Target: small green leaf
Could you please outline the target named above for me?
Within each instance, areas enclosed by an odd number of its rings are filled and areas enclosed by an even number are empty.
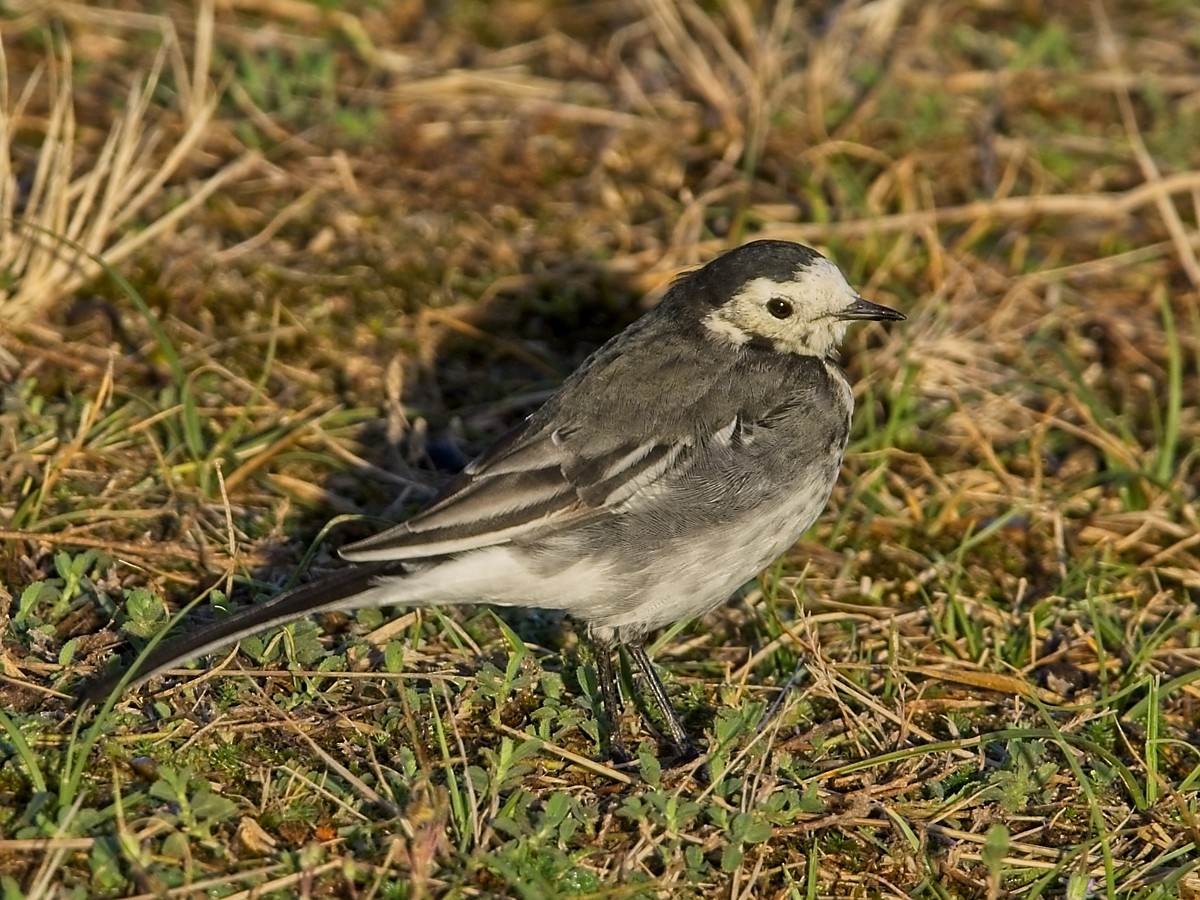
[[[72,662],[78,643],[78,638],[73,638],[65,642],[58,655],[58,663],[63,666],[68,666]]]
[[[322,658],[317,666],[317,670],[321,672],[344,672],[346,668],[346,660],[344,654],[335,654]]]
[[[296,623],[289,627],[290,642],[292,651],[291,656],[295,661],[304,666],[311,666],[326,656],[326,651],[320,640],[321,632],[317,625],[313,622],[305,620]]]
[[[733,819],[729,831],[730,838],[736,842],[740,842],[744,840],[745,834],[749,827],[752,821],[751,817],[746,813],[738,812]]]
[[[1004,859],[1007,855],[1010,847],[1010,834],[1007,828],[1001,824],[994,824],[988,829],[980,854],[983,863],[994,878],[999,877],[1000,870]]]
[[[119,854],[113,840],[104,838],[97,838],[89,853],[88,864],[91,874],[91,884],[95,894],[115,892],[125,885],[125,878],[121,870]]]
[[[71,559],[70,568],[70,574],[76,579],[82,578],[93,566],[98,558],[98,553],[94,550],[88,550],[83,553],[77,555]]]
[[[199,820],[211,823],[216,823],[224,820],[236,814],[238,807],[234,802],[207,789],[201,789],[194,794],[191,799],[191,806],[194,816]]]
[[[467,767],[466,773],[474,790],[480,794],[486,793],[489,789],[490,779],[488,772],[480,766],[472,765]]]
[[[523,830],[513,819],[506,817],[495,817],[491,823],[492,827],[498,832],[512,838],[519,838],[523,836]]]
[[[355,616],[357,623],[364,629],[368,631],[373,631],[381,626],[384,620],[382,611],[377,607],[367,607],[358,610]]]
[[[53,559],[55,570],[59,577],[65,580],[69,579],[72,574],[72,560],[70,555],[64,551],[60,551],[54,554]]]
[[[540,679],[540,685],[543,693],[547,700],[556,700],[561,698],[565,692],[565,688],[562,676],[556,672],[542,671]]]
[[[161,853],[165,858],[183,861],[188,859],[190,855],[187,836],[183,832],[175,831],[167,836],[162,845]]]
[[[656,788],[661,786],[661,764],[654,754],[644,750],[638,752],[639,770],[642,777],[650,786]]]
[[[44,581],[37,581],[28,585],[22,592],[19,600],[17,613],[13,621],[20,624],[30,617],[36,607],[45,599],[54,602],[59,594],[56,587]]]
[[[645,802],[639,797],[626,797],[622,803],[621,807],[618,812],[620,816],[634,822],[640,822],[646,817],[647,811]]]
[[[563,873],[557,884],[563,894],[568,896],[591,895],[599,893],[601,887],[601,883],[598,875],[590,870],[575,865]]]
[[[25,900],[25,895],[17,881],[8,875],[2,875],[0,879],[0,897],[3,900]]]
[[[773,830],[770,823],[765,821],[753,821],[746,829],[743,838],[744,842],[751,844],[761,843],[767,841],[771,836]]]
[[[179,805],[186,803],[187,783],[191,776],[190,769],[177,770],[165,765],[158,768],[159,779],[150,787],[150,795],[155,798]]]
[[[404,645],[399,641],[389,641],[386,645],[384,651],[384,669],[389,673],[399,673],[403,671],[404,667]]]
[[[560,791],[552,794],[546,804],[544,815],[546,823],[553,826],[559,825],[569,812],[570,804],[569,796]]]
[[[736,843],[730,843],[725,848],[722,854],[721,865],[721,870],[726,873],[736,870],[742,863],[744,855],[740,845]]]
[[[707,811],[707,816],[711,822],[721,830],[730,830],[729,813],[725,808],[713,805]]]
[[[124,624],[124,630],[139,637],[148,638],[154,635],[165,625],[169,618],[169,614],[161,599],[152,592],[143,588],[134,588],[124,593],[124,604],[127,618]]]

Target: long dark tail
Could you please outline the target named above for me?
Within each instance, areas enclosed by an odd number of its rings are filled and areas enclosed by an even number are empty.
[[[345,600],[373,588],[380,577],[404,574],[401,563],[389,561],[372,564],[355,565],[297,587],[265,601],[240,609],[223,619],[207,623],[163,642],[125,669],[107,673],[85,685],[78,700],[81,706],[102,703],[129,676],[123,687],[128,690],[169,668],[267,629],[316,613],[342,607]]]

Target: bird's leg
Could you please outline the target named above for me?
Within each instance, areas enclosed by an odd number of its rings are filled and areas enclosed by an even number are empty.
[[[593,658],[600,690],[603,710],[602,723],[607,734],[607,739],[609,755],[614,762],[621,763],[629,761],[629,756],[624,743],[620,727],[620,704],[618,687],[612,663],[612,648],[588,636],[586,639]]]
[[[648,692],[652,696],[664,719],[672,739],[681,755],[683,761],[694,759],[700,755],[701,751],[687,732],[668,696],[666,689],[647,654],[642,643],[638,641],[624,645],[631,661],[644,678]]]

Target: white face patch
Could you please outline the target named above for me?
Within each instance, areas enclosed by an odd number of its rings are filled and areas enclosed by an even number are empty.
[[[741,329],[731,321],[721,316],[721,310],[719,309],[711,313],[702,320],[704,326],[718,337],[736,345],[745,344],[751,339],[751,335]]]
[[[744,344],[755,338],[768,340],[780,351],[821,356],[831,353],[844,336],[848,323],[836,316],[857,301],[858,296],[835,265],[823,257],[818,257],[809,265],[797,271],[793,280],[781,282],[765,277],[750,279],[734,297],[705,317],[704,324],[711,332],[735,344]],[[792,311],[782,319],[772,313],[772,301],[780,301]]]

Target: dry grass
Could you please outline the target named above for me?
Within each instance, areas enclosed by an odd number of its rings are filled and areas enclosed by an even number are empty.
[[[193,54],[200,77],[189,78],[174,28],[166,28],[147,75],[137,77],[127,96],[110,102],[114,120],[101,147],[81,147],[89,138],[77,124],[71,46],[64,44],[61,59],[51,54],[26,80],[17,97],[11,98],[8,66],[0,43],[0,221],[6,223],[0,242],[0,267],[6,284],[0,291],[0,323],[30,323],[95,280],[105,268],[117,267],[164,236],[215,193],[257,167],[257,154],[247,153],[211,175],[198,178],[177,204],[146,221],[140,220],[152,203],[162,205],[168,182],[202,147],[219,98],[210,94],[206,72],[212,34],[212,3],[202,4]],[[152,102],[168,57],[174,64],[180,117],[178,134],[150,125],[153,116],[165,117]],[[110,22],[110,16],[71,4],[61,4],[56,13],[75,25],[94,26]],[[48,17],[44,5],[16,3],[17,11],[27,14],[26,28]],[[42,115],[34,111],[44,70],[47,111]],[[149,17],[151,26],[170,22]],[[38,147],[35,157],[28,152],[30,144]]]
[[[293,896],[357,896],[1162,897],[1200,895],[1197,818],[1200,555],[1200,247],[1199,14],[1185,4],[1039,6],[963,0],[831,4],[638,2],[347,6],[332,13],[304,2],[243,0],[208,19],[182,7],[95,22],[81,6],[59,7],[62,66],[45,107],[58,139],[32,154],[7,126],[6,185],[42,180],[43,228],[103,255],[125,246],[117,271],[62,269],[58,295],[0,337],[0,877],[27,896]],[[826,248],[868,295],[910,314],[902,327],[853,334],[846,358],[859,394],[854,444],[829,513],[783,562],[730,605],[663,638],[655,651],[711,752],[712,783],[658,767],[649,731],[636,770],[597,762],[591,690],[572,637],[552,618],[465,608],[302,624],[185,673],[77,731],[67,700],[77,675],[163,626],[170,610],[213,588],[203,607],[275,591],[299,570],[332,567],[325,523],[337,516],[337,543],[366,533],[358,517],[402,518],[455,464],[531,409],[593,347],[634,317],[679,270],[756,235],[797,239]],[[162,133],[183,136],[203,117],[205,156],[152,142],[141,132],[151,90],[119,109],[110,86],[129,83],[150,28],[200,52],[190,65],[169,50],[157,79],[181,99]],[[30,12],[2,26],[14,122],[45,50],[41,16]],[[194,183],[261,158],[162,232],[152,229],[188,201],[160,175],[168,163]],[[10,267],[7,308],[67,247],[34,228],[43,269]],[[90,195],[116,230],[89,244],[67,198]]]

